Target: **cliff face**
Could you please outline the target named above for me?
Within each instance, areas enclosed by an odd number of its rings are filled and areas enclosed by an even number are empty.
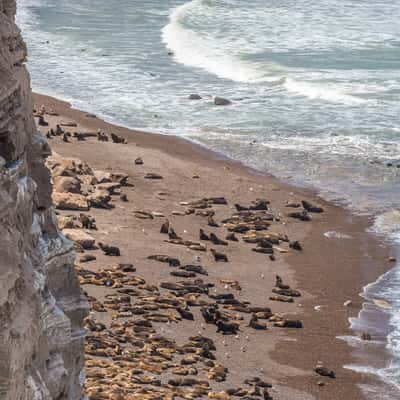
[[[50,174],[43,163],[50,152],[46,141],[36,131],[33,119],[29,76],[24,66],[26,47],[14,22],[16,0],[0,0],[0,399],[36,399],[78,399],[82,398],[81,385],[84,358],[83,354],[84,336],[82,321],[87,312],[87,303],[81,293],[74,269],[74,255],[72,243],[66,240],[58,230],[51,200]]]

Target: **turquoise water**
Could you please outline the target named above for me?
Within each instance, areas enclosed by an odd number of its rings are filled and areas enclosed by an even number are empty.
[[[20,0],[18,20],[30,48],[29,65],[34,89],[69,100],[76,106],[123,125],[168,134],[177,134],[199,142],[247,164],[295,183],[317,188],[325,198],[343,201],[357,211],[378,216],[375,229],[393,241],[400,240],[400,120],[400,4],[398,0],[307,0],[252,0],[181,0],[118,0]],[[394,303],[389,312],[389,336],[385,346],[393,355],[395,368],[377,373],[396,385],[400,385],[400,373],[393,373],[400,358],[400,332],[398,328],[400,287],[400,266],[391,271],[390,289],[380,281],[375,288]],[[226,107],[214,107],[213,96],[228,97],[233,104]],[[188,101],[190,93],[200,93],[202,100]]]

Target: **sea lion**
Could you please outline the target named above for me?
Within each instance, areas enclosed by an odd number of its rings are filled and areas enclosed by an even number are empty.
[[[228,243],[218,238],[214,233],[210,233],[209,240],[216,245],[222,245],[227,246],[228,244]]]
[[[153,173],[152,173],[147,173],[144,177],[145,179],[156,180],[160,180],[164,178],[159,174]]]
[[[320,213],[324,212],[323,208],[318,206],[316,206],[307,201],[304,200],[300,202],[302,203],[304,209],[309,212],[316,213]]]
[[[173,267],[177,267],[181,265],[179,259],[175,258],[165,255],[150,255],[152,256],[148,256],[148,259],[166,263]]]
[[[294,328],[298,329],[303,328],[303,325],[301,321],[299,320],[287,320],[283,319],[285,320],[278,321],[274,323],[275,328],[276,327],[287,328]]]
[[[215,249],[210,249],[210,250],[213,255],[216,262],[228,262],[228,258],[227,255],[224,254],[216,251]]]
[[[169,239],[174,240],[181,240],[182,238],[178,236],[172,227],[169,227],[168,233]]]
[[[128,202],[129,201],[127,195],[128,194],[122,193],[120,195],[120,200],[124,202]]]
[[[138,157],[139,158],[136,158],[134,162],[136,166],[137,165],[143,165],[144,163],[142,158]]]
[[[292,212],[288,214],[288,217],[301,220],[302,221],[311,221],[311,218],[305,209],[304,211],[298,212]]]
[[[289,289],[285,289],[276,288],[272,289],[273,293],[280,295],[291,297],[301,297],[301,293],[297,290]]]
[[[235,323],[233,323],[225,322],[221,320],[217,320],[216,322],[217,328],[217,333],[221,331],[223,335],[232,334],[236,334],[239,329],[239,326]]]
[[[200,240],[202,240],[209,241],[210,239],[210,237],[205,233],[203,229],[200,229],[199,236]]]
[[[63,136],[62,140],[64,141],[62,142],[69,143],[69,141],[67,133],[64,133]]]
[[[298,242],[300,241],[292,241],[294,242],[290,242],[289,247],[293,249],[298,251],[302,251],[303,249],[300,243]]]
[[[278,287],[280,289],[290,289],[290,286],[283,283],[283,282],[282,278],[278,275],[276,275],[276,280],[275,287]]]
[[[119,248],[114,246],[110,246],[101,242],[98,242],[99,247],[100,247],[105,254],[105,255],[110,256],[119,256],[121,255],[120,250]]]
[[[64,131],[58,123],[56,126],[56,132],[55,132],[57,136],[61,136],[64,132]]]
[[[164,234],[168,234],[169,233],[170,223],[168,219],[162,224],[162,225],[160,229],[160,233]]]
[[[81,213],[80,212],[79,219],[80,221],[83,229],[96,230],[97,230],[96,222],[94,218],[92,216]]]
[[[193,278],[197,276],[195,272],[193,272],[182,270],[178,270],[170,272],[170,275],[173,276],[185,278]]]
[[[240,241],[238,239],[233,232],[231,233],[229,233],[226,237],[225,239],[230,241],[234,241],[236,242]]]
[[[189,320],[193,321],[194,319],[194,318],[193,314],[189,311],[180,307],[177,307],[176,309],[177,311],[183,319]]]
[[[97,140],[100,141],[104,142],[108,142],[109,139],[108,136],[99,129],[97,133]]]
[[[333,379],[336,378],[335,372],[319,364],[318,364],[314,370],[316,373],[322,376],[329,377]]]
[[[262,324],[258,322],[258,319],[256,315],[254,313],[251,318],[249,323],[249,327],[250,327],[257,330],[265,330],[267,329],[267,325],[266,324]]]
[[[125,144],[127,143],[126,139],[117,135],[113,133],[111,133],[111,138],[113,143],[121,144]]]
[[[181,267],[180,268],[186,271],[194,272],[198,274],[204,275],[208,275],[207,269],[206,271],[205,268],[199,265],[193,265],[189,264]]]
[[[212,215],[209,215],[208,218],[208,225],[211,227],[219,227],[219,225],[214,219]]]
[[[46,122],[43,116],[44,115],[39,115],[38,118],[38,125],[41,126],[47,126],[49,125],[48,122]]]

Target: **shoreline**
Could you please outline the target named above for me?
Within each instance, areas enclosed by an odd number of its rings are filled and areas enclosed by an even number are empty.
[[[342,365],[351,364],[353,358],[349,353],[349,347],[346,343],[338,341],[335,336],[352,335],[347,318],[356,317],[364,301],[358,294],[363,288],[393,267],[387,261],[389,253],[388,245],[371,233],[366,231],[371,224],[371,218],[353,215],[349,210],[321,199],[315,191],[292,186],[268,174],[253,169],[183,138],[137,131],[115,126],[97,118],[88,117],[86,112],[72,109],[68,103],[43,95],[33,94],[37,109],[42,104],[58,113],[62,119],[75,120],[79,126],[94,131],[114,132],[128,139],[128,147],[166,155],[175,159],[178,164],[173,167],[178,169],[188,165],[196,169],[204,166],[240,177],[242,181],[247,179],[255,185],[259,186],[258,190],[264,191],[264,186],[268,186],[270,194],[279,201],[293,197],[297,198],[304,197],[322,205],[327,211],[322,221],[311,222],[306,230],[297,226],[291,227],[298,240],[305,242],[307,251],[300,254],[289,253],[284,259],[285,276],[298,288],[303,292],[308,293],[301,301],[301,316],[306,328],[292,333],[280,334],[269,348],[273,361],[280,364],[279,383],[303,392],[310,393],[320,399],[365,399],[355,384],[364,383],[380,385],[377,380],[366,374],[357,374],[349,370],[343,370]],[[311,373],[313,367],[320,358],[337,372],[339,379],[320,388],[317,384],[319,378]],[[77,153],[77,157],[86,156],[99,165],[104,164],[104,159],[100,160],[74,144],[68,149],[62,143],[56,143],[55,150],[63,156]],[[352,239],[325,238],[324,233],[328,231],[334,231],[350,235]],[[352,300],[352,306],[347,308],[342,305],[347,300]],[[319,313],[313,309],[316,305],[321,306]],[[249,367],[253,364],[247,360]]]

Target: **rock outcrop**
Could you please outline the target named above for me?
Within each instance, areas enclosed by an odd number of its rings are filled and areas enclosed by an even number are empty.
[[[81,291],[75,274],[73,244],[59,232],[52,204],[50,174],[44,163],[50,151],[46,141],[36,131],[33,117],[29,76],[25,68],[26,48],[14,21],[16,9],[15,0],[0,0],[0,398],[7,400],[79,399],[83,397],[81,384],[84,377],[83,370],[84,358],[83,354],[84,340],[83,320],[87,312],[87,302]]]

